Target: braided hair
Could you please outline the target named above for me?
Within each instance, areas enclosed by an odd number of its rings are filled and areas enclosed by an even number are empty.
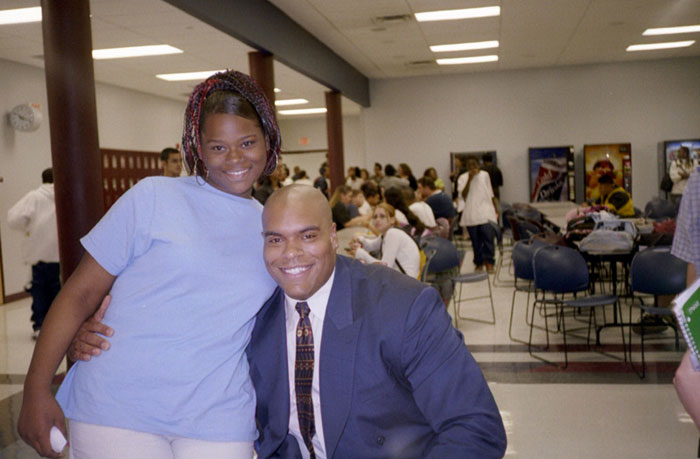
[[[191,175],[197,175],[202,174],[203,163],[201,149],[201,129],[207,116],[214,113],[230,113],[250,119],[254,117],[259,121],[262,128],[265,140],[267,153],[267,163],[261,176],[269,176],[275,169],[280,156],[281,140],[279,129],[276,120],[274,108],[265,96],[259,85],[249,76],[237,71],[229,70],[211,76],[195,87],[189,99],[184,116],[184,124],[182,140],[182,151],[187,172]],[[252,107],[253,114],[248,113]]]

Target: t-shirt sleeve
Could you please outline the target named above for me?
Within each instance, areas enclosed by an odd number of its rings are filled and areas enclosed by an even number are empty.
[[[147,250],[151,242],[150,228],[152,220],[155,198],[153,180],[142,180],[120,197],[116,202],[89,233],[81,239],[81,243],[88,253],[107,271],[115,277],[125,269],[134,258],[139,256]]]

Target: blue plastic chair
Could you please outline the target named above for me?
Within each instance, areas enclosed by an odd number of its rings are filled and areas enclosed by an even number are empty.
[[[527,293],[525,320],[526,324],[530,325],[528,317],[528,313],[530,305],[530,294],[535,291],[533,284],[534,280],[534,274],[532,262],[535,252],[541,247],[540,243],[536,242],[519,241],[514,246],[512,252],[512,259],[514,274],[514,288],[512,296],[511,308],[509,326],[509,338],[513,341],[527,345],[527,341],[515,338],[512,334],[512,328],[514,313],[516,294],[520,292]]]
[[[495,324],[496,320],[490,279],[487,272],[480,272],[465,273],[457,275],[451,279],[454,284],[453,295],[452,295],[454,311],[454,322],[457,329],[459,319],[490,324]],[[485,319],[474,317],[464,317],[459,315],[460,304],[464,302],[469,302],[485,298],[489,298],[491,311],[491,319]],[[488,295],[482,295],[465,298],[462,298],[462,291],[464,284],[477,283],[485,280],[488,287]],[[457,265],[460,269],[463,260],[464,252],[457,250],[456,246],[450,242],[454,248],[451,257],[452,261],[456,252],[458,259]],[[455,294],[457,284],[459,288],[457,295]]]
[[[669,218],[675,218],[677,214],[677,208],[671,201],[659,198],[654,198],[646,204],[643,216],[649,218],[659,220]]]
[[[503,238],[503,230],[496,222],[490,221],[489,223],[495,232],[496,238],[496,246],[498,253],[498,259],[496,263],[493,279],[493,286],[512,286],[514,282],[507,279],[502,279],[501,274],[504,262],[507,257],[509,259],[512,252],[512,246],[504,246]],[[512,267],[512,261],[505,266]]]
[[[633,294],[650,295],[654,296],[653,306],[646,306],[641,296],[634,295],[634,299],[639,299],[640,316],[639,327],[640,325],[642,369],[640,374],[634,367],[631,357],[632,329],[631,325],[629,338],[630,346],[630,362],[633,368],[640,378],[644,378],[646,369],[644,345],[645,341],[645,324],[641,317],[644,313],[658,317],[663,321],[663,317],[672,317],[673,313],[670,307],[659,307],[657,301],[657,295],[675,295],[683,291],[686,287],[687,263],[671,254],[669,247],[655,247],[638,252],[634,257],[631,264],[631,287]],[[676,350],[680,348],[677,328],[672,320],[663,322],[674,330]],[[629,321],[632,325],[632,312],[634,308],[630,307]]]
[[[537,250],[534,255],[533,260],[534,283],[537,290],[543,292],[543,304],[551,303],[555,305],[555,309],[559,311],[558,318],[561,325],[564,346],[565,362],[563,368],[568,367],[568,353],[566,323],[564,308],[570,308],[589,311],[587,342],[590,345],[590,334],[591,326],[596,322],[595,309],[612,305],[620,309],[617,295],[598,295],[586,296],[582,298],[564,299],[564,294],[578,294],[589,290],[589,272],[587,263],[581,254],[577,251],[567,247],[555,245],[548,245]],[[534,306],[531,313],[530,337],[528,344],[528,350],[532,356],[549,363],[553,363],[532,353],[532,334],[534,322]],[[621,333],[623,344],[623,353],[626,360],[625,341],[624,332],[621,326]],[[545,310],[545,328],[548,335],[547,315]],[[545,299],[546,292],[554,295],[552,299]]]

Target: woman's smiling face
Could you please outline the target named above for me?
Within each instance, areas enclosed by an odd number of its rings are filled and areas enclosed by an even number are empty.
[[[207,116],[202,127],[201,136],[201,145],[202,159],[207,170],[206,182],[224,192],[245,198],[251,198],[253,185],[264,171],[267,161],[266,145],[263,132],[257,120],[248,119],[237,115],[222,113],[215,113]]]

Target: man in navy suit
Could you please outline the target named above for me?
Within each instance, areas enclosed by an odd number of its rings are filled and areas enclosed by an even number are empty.
[[[482,458],[503,457],[506,447],[506,437],[498,408],[478,366],[464,344],[462,333],[454,329],[437,290],[381,265],[367,265],[337,254],[337,237],[329,204],[321,192],[308,185],[291,185],[275,191],[267,200],[263,216],[264,257],[267,269],[280,286],[258,313],[247,354],[257,399],[256,417],[259,433],[256,448],[259,458],[383,458]],[[107,343],[89,330],[111,335],[109,327],[93,322],[82,330],[89,335],[75,340],[70,351],[71,358],[86,360],[100,352],[89,348]],[[298,311],[306,311],[310,329],[298,327],[302,320]],[[298,371],[304,372],[305,386],[296,381]],[[296,353],[303,335],[305,353]],[[314,346],[308,349],[310,335]]]
[[[263,215],[264,256],[267,269],[280,286],[259,312],[248,350],[251,377],[256,390],[259,437],[256,443],[258,457],[437,457],[442,458],[503,457],[506,445],[504,427],[492,395],[475,361],[464,344],[462,335],[454,328],[437,291],[396,271],[377,265],[368,266],[337,254],[337,237],[329,206],[322,194],[310,187],[292,185],[278,190],[267,201]],[[296,392],[310,392],[295,383],[297,352],[299,327],[302,321],[297,303],[307,305],[313,345],[313,360],[306,369],[312,368],[310,398]]]

